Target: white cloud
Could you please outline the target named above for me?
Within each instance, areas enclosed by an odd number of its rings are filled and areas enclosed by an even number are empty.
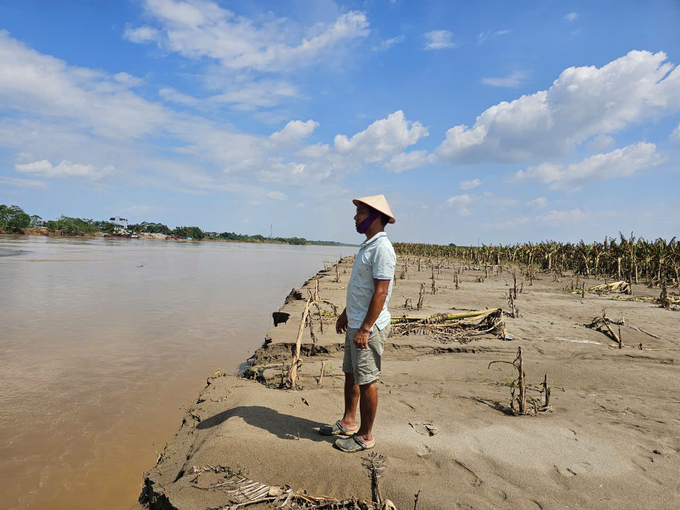
[[[527,77],[527,73],[522,71],[514,71],[508,76],[504,78],[483,78],[481,83],[495,87],[516,88],[523,84]]]
[[[455,47],[455,43],[452,41],[453,33],[447,30],[436,30],[424,34],[426,41],[425,50],[437,50]]]
[[[269,137],[272,142],[280,144],[285,144],[297,142],[310,136],[315,129],[320,125],[318,122],[311,120],[305,122],[298,120],[287,122],[283,130],[275,132]]]
[[[539,208],[543,208],[547,206],[547,199],[544,197],[539,197],[527,203],[528,206],[533,207]]]
[[[143,26],[126,30],[124,37],[133,42],[139,43],[155,41],[162,48],[192,59],[207,57],[217,60],[226,68],[238,70],[276,71],[309,65],[316,61],[326,53],[347,42],[368,36],[369,24],[365,12],[351,11],[341,15],[331,24],[318,24],[304,32],[286,18],[274,19],[271,15],[259,21],[238,15],[209,0],[178,1],[174,0],[147,0],[144,4],[146,15],[154,21],[157,27]]]
[[[159,38],[159,33],[156,29],[146,26],[142,26],[134,29],[130,28],[126,29],[124,33],[124,37],[132,42],[139,43],[154,41]]]
[[[172,88],[164,87],[159,90],[159,95],[165,100],[171,102],[182,104],[189,106],[195,106],[199,104],[200,100],[196,98],[186,94],[180,92]]]
[[[587,212],[583,212],[578,208],[565,211],[552,210],[542,217],[538,217],[534,220],[546,223],[576,223],[581,222],[590,216]]]
[[[359,157],[369,163],[382,161],[387,157],[404,150],[429,134],[427,128],[418,122],[407,121],[402,110],[390,114],[387,118],[375,121],[367,129],[356,134],[350,138],[344,135],[336,135],[334,141],[335,149],[341,154],[349,154]]]
[[[462,194],[460,195],[452,196],[445,202],[449,207],[454,208],[459,216],[467,216],[471,214],[468,208],[469,204],[475,201],[479,198],[475,195]]]
[[[605,135],[600,134],[595,137],[588,143],[588,147],[592,150],[599,151],[605,150],[609,148],[615,144],[615,140],[611,136]]]
[[[579,16],[580,15],[576,12],[572,12],[564,16],[564,19],[569,22],[572,22],[576,20]]]
[[[405,40],[405,36],[401,35],[395,37],[381,41],[378,45],[373,47],[373,51],[386,51],[395,45],[401,43]]]
[[[644,51],[632,51],[626,55],[602,67],[574,67],[566,69],[547,91],[540,91],[509,102],[502,102],[489,108],[480,115],[473,126],[458,125],[448,130],[445,141],[437,148],[437,155],[452,163],[475,163],[487,161],[506,162],[525,162],[529,160],[546,159],[564,155],[575,145],[592,136],[617,132],[631,124],[662,115],[669,115],[680,109],[680,69],[666,62],[666,55],[662,52],[654,54]]]
[[[9,186],[22,187],[45,187],[46,185],[45,181],[40,181],[25,179],[14,178],[10,177],[0,176],[0,184]]]
[[[478,37],[477,45],[482,44],[488,40],[493,39],[499,36],[508,34],[512,32],[512,30],[500,30],[493,33],[487,30],[488,31],[481,32]]]
[[[484,182],[479,179],[472,179],[474,180],[469,180],[461,181],[460,184],[460,189],[462,190],[466,190],[473,189],[479,186]]]
[[[287,200],[287,195],[281,192],[275,191],[273,191],[267,194],[268,198],[281,201]]]
[[[680,142],[680,124],[678,124],[678,125],[673,131],[670,136],[671,140],[673,140],[677,142]]]
[[[588,182],[629,176],[640,171],[663,163],[667,159],[656,152],[656,145],[648,142],[641,142],[604,154],[595,155],[576,163],[565,166],[546,163],[518,171],[515,175],[515,179],[533,179],[548,184],[554,189],[566,187],[577,188]]]
[[[298,203],[293,207],[300,209],[300,208],[304,208],[305,206],[305,204],[303,203]]]
[[[314,159],[323,157],[329,153],[330,149],[329,145],[325,144],[317,143],[317,144],[305,146],[296,153],[297,156],[302,157]]]
[[[394,155],[384,166],[385,168],[395,173],[399,173],[426,165],[434,161],[434,155],[424,150],[416,150],[418,151],[404,152]]]
[[[92,165],[74,164],[69,161],[64,160],[55,167],[47,160],[41,160],[32,163],[15,165],[15,170],[21,173],[33,174],[46,177],[84,177],[96,180],[100,179],[107,175],[111,174],[115,170],[114,166],[110,165],[105,166],[102,170],[98,170]]]

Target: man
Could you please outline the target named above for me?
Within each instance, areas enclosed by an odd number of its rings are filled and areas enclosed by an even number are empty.
[[[375,441],[372,435],[372,428],[376,414],[378,399],[376,383],[381,373],[381,359],[390,324],[390,314],[387,308],[392,289],[396,262],[395,252],[384,231],[386,225],[396,222],[384,195],[378,195],[352,200],[357,209],[354,219],[357,232],[366,236],[357,253],[347,290],[346,307],[336,322],[336,333],[345,333],[345,348],[343,366],[345,377],[345,408],[343,418],[332,425],[323,425],[320,429],[321,434],[350,436],[336,440],[335,446],[343,452],[363,451],[374,447]],[[361,427],[356,426],[356,406],[360,401]]]

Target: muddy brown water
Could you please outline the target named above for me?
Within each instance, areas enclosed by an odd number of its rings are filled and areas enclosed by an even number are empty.
[[[291,288],[298,287],[327,262],[356,252],[352,247],[294,247],[281,245],[98,239],[83,240],[0,235],[0,507],[10,509],[42,508],[59,509],[108,509],[135,508],[143,472],[154,465],[158,453],[177,431],[186,406],[195,398],[209,376],[219,369],[233,373],[261,344],[272,322],[271,312],[280,307]]]

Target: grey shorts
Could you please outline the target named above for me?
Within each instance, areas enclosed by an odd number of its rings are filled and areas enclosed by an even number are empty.
[[[390,326],[388,324],[383,330],[379,330],[375,324],[371,329],[369,335],[368,349],[357,349],[353,342],[355,334],[358,332],[358,328],[348,328],[345,337],[345,344],[343,364],[342,368],[344,373],[353,373],[356,385],[364,385],[369,384],[378,380],[381,373],[381,360],[384,349],[386,339],[388,335]]]

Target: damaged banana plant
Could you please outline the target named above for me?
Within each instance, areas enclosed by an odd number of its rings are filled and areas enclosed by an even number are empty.
[[[427,317],[405,316],[391,318],[390,336],[428,335],[443,343],[459,342],[466,343],[473,340],[475,336],[486,334],[494,334],[505,341],[507,332],[501,307],[500,308],[457,314],[437,314]]]

